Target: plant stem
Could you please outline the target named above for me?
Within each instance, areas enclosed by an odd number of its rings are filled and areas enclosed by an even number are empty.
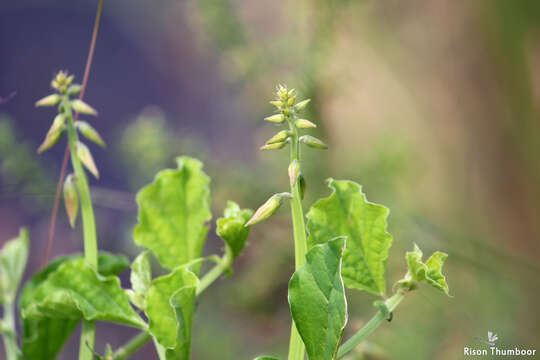
[[[232,251],[227,246],[225,253],[218,263],[202,277],[196,291],[196,296],[199,296],[203,292],[223,274],[231,265],[233,261]],[[113,360],[121,360],[125,359],[141,348],[141,347],[153,337],[147,332],[141,332],[116,351],[113,356]],[[159,351],[159,345],[156,341],[156,347]]]
[[[89,267],[97,271],[98,259],[98,251],[96,231],[94,215],[88,183],[88,181],[81,162],[77,154],[76,145],[78,141],[78,136],[75,128],[72,110],[69,101],[68,96],[64,94],[63,101],[67,122],[68,142],[70,150],[72,165],[75,173],[76,183],[79,195],[83,227],[84,250],[85,260]],[[95,322],[91,322],[83,321],[80,343],[79,354],[79,360],[92,360],[94,356],[93,352],[95,340]]]
[[[369,322],[364,325],[361,329],[344,343],[340,348],[338,352],[337,359],[341,359],[342,358],[351,351],[363,341],[386,320],[386,316],[382,311],[378,311],[372,318]],[[405,294],[403,291],[399,291],[388,299],[385,303],[387,307],[389,312],[393,311],[403,299]]]
[[[196,290],[196,296],[200,295],[203,291],[207,288],[222,275],[222,273],[228,269],[231,265],[233,260],[232,252],[229,247],[227,247],[224,256],[220,260],[211,270],[206,273],[200,281],[198,286]]]
[[[137,351],[149,341],[153,337],[147,332],[141,332],[133,338],[127,343],[116,351],[111,359],[118,360],[123,360],[128,358],[129,356]]]
[[[49,226],[47,244],[42,266],[43,268],[47,265],[53,241],[56,221],[65,174],[69,157],[69,144],[67,144],[64,153],[59,179],[57,185],[55,197]],[[85,93],[95,50],[95,46],[99,30],[99,27],[102,13],[104,0],[99,0],[95,21],[92,33],[91,41],[84,72],[81,91],[78,99],[83,100]],[[74,118],[75,123],[78,119],[79,113],[75,113]]]
[[[7,360],[17,360],[19,351],[16,340],[15,313],[15,304],[16,303],[12,302],[4,305],[4,309],[3,326],[6,333],[3,334],[3,339],[5,350]]]
[[[304,219],[303,211],[301,202],[300,187],[300,181],[296,180],[291,190],[292,197],[291,202],[291,206],[293,225],[295,256],[295,269],[297,269],[305,263],[305,258],[307,251],[307,243]],[[305,347],[293,321],[291,328],[289,351],[288,360],[303,360],[305,356]],[[298,131],[294,123],[295,118],[289,119],[289,125],[291,133],[290,142],[291,140],[291,147],[290,158],[291,162],[295,160],[300,161],[300,155]]]

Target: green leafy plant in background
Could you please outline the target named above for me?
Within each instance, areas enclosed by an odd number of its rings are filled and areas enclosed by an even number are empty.
[[[22,229],[19,237],[7,243],[0,254],[0,300],[5,312],[0,329],[4,340],[7,359],[51,360],[56,357],[80,322],[82,326],[78,360],[103,359],[127,359],[149,341],[153,341],[159,360],[189,359],[196,298],[221,276],[229,272],[235,260],[245,248],[251,226],[272,216],[285,201],[291,204],[296,270],[290,279],[288,296],[292,318],[289,360],[303,360],[306,353],[311,360],[327,360],[343,358],[389,317],[406,294],[423,281],[448,294],[448,287],[441,270],[447,254],[436,252],[424,264],[419,247],[406,254],[408,270],[404,278],[396,283],[394,295],[386,299],[385,263],[393,239],[386,229],[389,210],[382,206],[368,202],[359,185],[351,181],[327,180],[332,195],[316,202],[304,217],[302,203],[306,186],[301,165],[301,146],[319,149],[328,148],[321,140],[299,132],[317,126],[310,121],[299,117],[310,100],[296,101],[296,91],[279,86],[276,99],[271,102],[279,111],[264,120],[288,126],[266,142],[262,150],[273,150],[290,146],[289,191],[274,194],[255,213],[229,200],[222,216],[216,222],[216,233],[224,242],[224,255],[202,256],[212,217],[211,209],[210,180],[199,160],[188,157],[177,157],[177,168],[160,171],[151,183],[137,193],[138,221],[133,233],[133,241],[145,249],[131,263],[123,256],[98,251],[97,236],[88,181],[84,168],[97,178],[99,172],[88,146],[81,142],[83,138],[103,147],[105,143],[97,131],[87,122],[74,120],[73,111],[95,117],[97,111],[79,99],[71,99],[82,90],[66,72],[58,72],[52,83],[54,93],[36,102],[37,106],[58,107],[58,112],[38,152],[50,149],[67,133],[71,161],[74,172],[66,177],[63,190],[65,209],[72,227],[76,227],[79,211],[82,218],[84,253],[59,258],[51,262],[25,284],[20,297],[19,310],[23,333],[20,341],[16,334],[15,299],[28,254],[28,233]],[[345,287],[370,292],[382,299],[375,302],[377,313],[367,324],[348,340],[342,343],[348,315]],[[108,344],[102,356],[94,348],[96,321],[111,322],[139,329],[140,333],[123,346]],[[131,288],[123,289],[117,275],[129,267]],[[152,277],[151,255],[167,273],[158,277]],[[208,271],[203,264],[207,262],[214,264]],[[276,358],[259,356],[259,360]]]

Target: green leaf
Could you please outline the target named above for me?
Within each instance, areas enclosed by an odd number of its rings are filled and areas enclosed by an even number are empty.
[[[387,231],[387,219],[389,212],[388,208],[367,201],[365,194],[361,190],[361,186],[354,182],[329,179],[328,184],[333,191],[328,198],[317,201],[307,214],[308,220],[307,226],[309,234],[308,242],[310,247],[323,243],[337,236],[347,236],[347,247],[344,253],[342,273],[346,287],[365,290],[377,295],[384,296],[386,291],[385,278],[385,264],[392,241],[392,237]]]
[[[239,205],[232,201],[228,201],[227,206],[224,212],[224,217],[218,219],[216,232],[225,242],[231,250],[234,258],[238,256],[245,246],[247,238],[248,237],[250,228],[245,226],[245,225],[254,213],[251,209],[240,209]]]
[[[139,208],[138,216],[139,222],[134,231],[135,242],[151,250],[161,264],[168,269],[173,269],[201,256],[208,230],[208,222],[211,218],[210,203],[209,178],[202,170],[202,163],[195,159],[187,157],[181,157],[177,159],[178,169],[170,169],[162,171],[157,174],[153,183],[143,188],[137,195],[137,201]]]
[[[416,282],[422,282],[427,283],[449,296],[449,288],[446,282],[446,278],[442,273],[442,268],[448,255],[445,253],[438,251],[432,254],[430,258],[424,263],[422,262],[423,254],[419,247],[415,244],[413,252],[406,252],[406,259],[408,267],[408,272],[403,280],[401,280],[397,283],[411,290],[416,288]]]
[[[146,299],[147,304],[145,311],[149,321],[149,331],[155,338],[159,344],[165,348],[166,359],[171,360],[189,359],[191,339],[192,317],[194,311],[196,295],[196,289],[199,281],[196,275],[189,268],[190,264],[179,267],[169,274],[153,280],[152,285],[148,291]]]
[[[130,305],[126,292],[121,288],[119,279],[114,276],[103,277],[88,266],[83,259],[64,262],[42,282],[34,289],[31,300],[21,311],[23,317],[35,317],[79,319],[83,318],[88,321],[98,320],[119,323],[145,329],[146,325]]]
[[[100,250],[98,257],[98,270],[100,274],[104,276],[117,275],[121,273],[129,267],[129,260],[125,256],[121,255],[112,254],[108,252]],[[81,254],[78,258],[82,258]]]
[[[19,236],[6,242],[0,252],[0,304],[11,304],[14,302],[21,279],[24,273],[28,257],[29,247],[29,238],[28,231],[24,228],[19,231]]]
[[[79,323],[79,319],[53,318],[40,317],[23,317],[22,322],[23,328],[22,351],[25,359],[40,360],[48,360],[56,358],[63,346]],[[72,261],[83,258],[81,254],[72,256],[59,258],[52,261],[45,269],[33,276],[31,280],[26,283],[21,295],[19,307],[22,312],[32,305],[35,290],[44,282],[48,279],[49,275],[55,272],[59,266],[69,261]],[[117,256],[104,252],[100,252],[99,257],[99,270],[102,275],[116,275],[125,269],[129,264],[126,258],[122,256]]]
[[[342,236],[311,248],[306,255],[306,264],[299,268],[293,275],[289,284],[289,300],[292,316],[297,329],[305,345],[310,360],[326,360],[335,359],[347,320],[347,306],[341,274],[342,257],[346,240]]]
[[[143,252],[134,260],[131,266],[131,274],[130,279],[133,291],[129,293],[132,303],[142,310],[146,307],[146,295],[152,284],[151,266],[148,254],[148,252]]]

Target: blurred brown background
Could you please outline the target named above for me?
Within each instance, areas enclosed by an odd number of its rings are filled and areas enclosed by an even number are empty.
[[[284,83],[313,100],[307,118],[319,124],[317,135],[331,145],[327,153],[305,151],[307,190],[305,210],[319,197],[328,196],[324,178],[349,178],[362,184],[369,200],[390,206],[390,232],[395,236],[387,268],[389,287],[405,272],[404,252],[417,242],[427,255],[437,249],[450,253],[446,271],[453,298],[449,299],[427,288],[410,294],[396,312],[393,321],[379,329],[355,355],[354,359],[462,359],[464,346],[478,347],[488,330],[498,333],[500,345],[540,349],[540,315],[537,307],[540,290],[540,1],[397,1],[311,0],[266,2],[221,0],[179,1],[107,0],[86,99],[101,112],[93,122],[110,146],[105,150],[92,148],[103,178],[91,182],[96,208],[100,248],[135,255],[131,234],[136,218],[134,195],[159,169],[174,165],[174,156],[185,154],[202,159],[212,180],[214,218],[220,215],[227,199],[234,199],[244,207],[256,208],[268,195],[287,188],[287,154],[256,150],[275,130],[261,119],[273,111],[268,103],[277,83]],[[16,235],[20,225],[31,228],[31,257],[27,277],[41,266],[63,145],[39,157],[34,154],[54,115],[35,109],[32,104],[47,93],[53,73],[65,68],[82,78],[97,1],[19,0],[0,3],[0,98],[16,92],[12,99],[0,104],[0,243]],[[248,248],[235,265],[235,274],[222,280],[200,299],[194,325],[193,359],[249,359],[263,353],[286,356],[289,331],[289,317],[286,295],[287,282],[293,270],[292,233],[288,209],[284,207],[275,217],[252,230]],[[53,252],[58,255],[82,250],[80,229],[70,230],[64,211],[60,212]],[[372,296],[349,290],[350,318],[347,337],[373,315]],[[102,324],[99,328],[98,351],[108,342],[117,347],[130,337],[132,330]],[[221,251],[220,240],[211,235],[205,248],[208,254]],[[157,359],[151,345],[132,359]],[[76,340],[68,345],[60,359],[74,359]]]

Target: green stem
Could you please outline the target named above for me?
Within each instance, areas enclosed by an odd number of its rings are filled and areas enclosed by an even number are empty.
[[[223,274],[231,265],[233,261],[232,251],[227,247],[225,253],[218,263],[202,277],[196,291],[196,296],[199,296],[203,292]],[[112,358],[115,360],[121,360],[126,359],[142,347],[148,341],[153,337],[147,332],[141,332],[116,351]],[[158,352],[163,350],[156,341],[156,347]],[[160,353],[160,360],[162,356]]]
[[[77,154],[76,148],[78,140],[77,132],[75,128],[72,110],[70,105],[68,95],[63,96],[63,105],[67,119],[67,124],[68,140],[70,151],[72,165],[75,173],[76,183],[79,195],[83,227],[84,250],[85,260],[90,267],[97,271],[98,259],[98,251],[96,229],[94,215],[87,178],[82,164]],[[88,322],[84,321],[81,334],[79,352],[79,360],[92,360],[94,356],[93,352],[95,340],[95,322]]]
[[[196,291],[196,296],[198,296],[215,281],[228,269],[229,269],[233,261],[232,251],[227,246],[224,256],[220,260],[211,270],[206,273],[200,281]]]
[[[337,359],[341,359],[342,358],[351,351],[363,341],[386,320],[386,316],[382,311],[378,311],[369,322],[364,325],[361,329],[344,343],[340,348],[338,352]],[[389,312],[393,312],[395,309],[403,299],[405,294],[403,291],[399,291],[388,299],[385,303],[387,308]]]
[[[14,302],[8,303],[10,304],[5,304],[4,308],[3,327],[5,331],[3,335],[3,339],[5,350],[7,360],[17,360],[19,351],[16,340],[17,338],[16,334],[15,321],[15,306]]]
[[[133,338],[127,343],[116,351],[113,355],[112,359],[117,360],[123,360],[128,358],[129,356],[137,351],[149,341],[153,337],[147,332],[141,332]]]
[[[295,269],[297,269],[305,263],[305,258],[307,251],[307,243],[303,211],[301,202],[300,187],[300,181],[296,181],[291,190],[292,197],[291,202],[291,206],[293,225],[295,256]],[[305,356],[305,347],[293,321],[291,329],[288,360],[303,360]],[[294,124],[295,118],[289,120],[291,135],[290,139],[291,143],[291,149],[290,158],[291,162],[295,160],[300,161],[300,156],[298,131]]]

